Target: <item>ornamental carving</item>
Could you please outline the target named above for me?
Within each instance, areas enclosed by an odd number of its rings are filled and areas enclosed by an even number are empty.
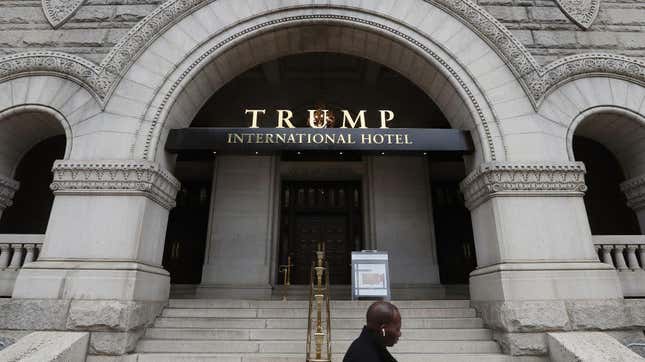
[[[48,21],[55,29],[59,27],[69,20],[83,4],[86,0],[42,0],[42,5],[44,13]]]
[[[645,175],[641,175],[641,176],[633,178],[621,183],[620,187],[626,197],[628,206],[635,210],[645,208]]]
[[[53,167],[53,182],[50,187],[56,194],[90,194],[113,195],[142,195],[147,197],[168,209],[174,208],[176,194],[180,187],[180,183],[167,171],[155,163],[135,160],[126,160],[124,161],[56,161]]]
[[[586,54],[567,57],[551,64],[545,68],[541,67],[523,45],[498,21],[482,8],[470,0],[424,0],[463,20],[463,23],[484,38],[507,63],[518,78],[535,107],[552,88],[574,77],[585,74],[599,74],[624,78],[645,85],[645,62],[624,56],[605,54]],[[19,74],[36,72],[53,73],[72,78],[89,87],[102,104],[106,103],[121,77],[127,72],[128,68],[140,53],[168,28],[200,8],[215,0],[168,0],[130,30],[126,36],[112,49],[99,66],[72,55],[44,51],[32,52],[0,58],[0,81]],[[381,32],[392,31],[378,22],[336,14],[332,5],[322,5],[330,14],[305,15],[279,18],[255,25],[230,36],[225,42],[231,42],[244,35],[260,31],[272,26],[310,19],[322,21],[353,22],[369,27]],[[422,43],[412,39],[411,45],[417,47]],[[584,0],[570,0],[572,4]],[[317,5],[307,5],[304,9]]]
[[[467,207],[472,209],[492,197],[507,196],[539,195],[552,196],[583,196],[587,188],[584,180],[585,168],[582,162],[560,163],[535,163],[521,164],[492,162],[483,164],[463,180],[460,186],[465,198]]]
[[[600,4],[600,0],[556,0],[557,4],[565,15],[576,24],[584,29],[590,28],[598,15]]]
[[[15,193],[19,187],[19,182],[11,179],[0,176],[0,211],[1,211],[9,207],[13,204],[13,198]]]

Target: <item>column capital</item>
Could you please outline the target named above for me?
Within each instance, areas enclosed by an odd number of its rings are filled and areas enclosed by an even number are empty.
[[[13,198],[15,193],[18,189],[20,184],[19,182],[9,178],[0,175],[0,211],[5,209],[9,207],[13,204]]]
[[[620,184],[620,188],[625,195],[627,200],[627,205],[633,209],[637,210],[645,208],[645,174],[624,181]]]
[[[141,195],[149,198],[169,210],[174,207],[176,194],[180,187],[180,183],[170,172],[153,162],[142,160],[85,160],[81,161],[64,160],[55,162],[53,168],[53,182],[50,187],[55,195]]]
[[[473,209],[485,201],[493,197],[508,196],[578,196],[582,197],[587,189],[584,179],[585,169],[584,164],[580,162],[539,162],[494,162],[482,164],[473,171],[461,182],[460,187],[464,195],[467,208]]]

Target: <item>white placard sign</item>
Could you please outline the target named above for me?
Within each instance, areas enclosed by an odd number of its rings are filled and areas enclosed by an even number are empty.
[[[352,299],[354,300],[362,298],[390,300],[389,269],[389,257],[387,252],[367,250],[369,251],[352,252]]]

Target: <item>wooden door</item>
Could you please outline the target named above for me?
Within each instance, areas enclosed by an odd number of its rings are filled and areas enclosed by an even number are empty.
[[[281,239],[280,254],[281,264],[285,264],[287,258],[290,254],[295,265],[293,270],[291,282],[295,284],[309,284],[311,265],[319,244],[324,244],[327,259],[330,269],[330,284],[349,284],[351,279],[350,272],[351,250],[360,250],[362,243],[362,234],[360,208],[360,184],[356,182],[291,182],[283,184],[281,223]]]

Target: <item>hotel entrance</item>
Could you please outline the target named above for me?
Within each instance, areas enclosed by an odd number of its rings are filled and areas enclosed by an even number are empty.
[[[319,248],[324,247],[330,269],[330,284],[350,284],[350,275],[351,251],[362,249],[361,193],[359,182],[298,182],[284,182],[282,186],[280,225],[280,264],[287,264],[289,256],[294,264],[291,283],[296,284],[308,284],[314,252]]]

